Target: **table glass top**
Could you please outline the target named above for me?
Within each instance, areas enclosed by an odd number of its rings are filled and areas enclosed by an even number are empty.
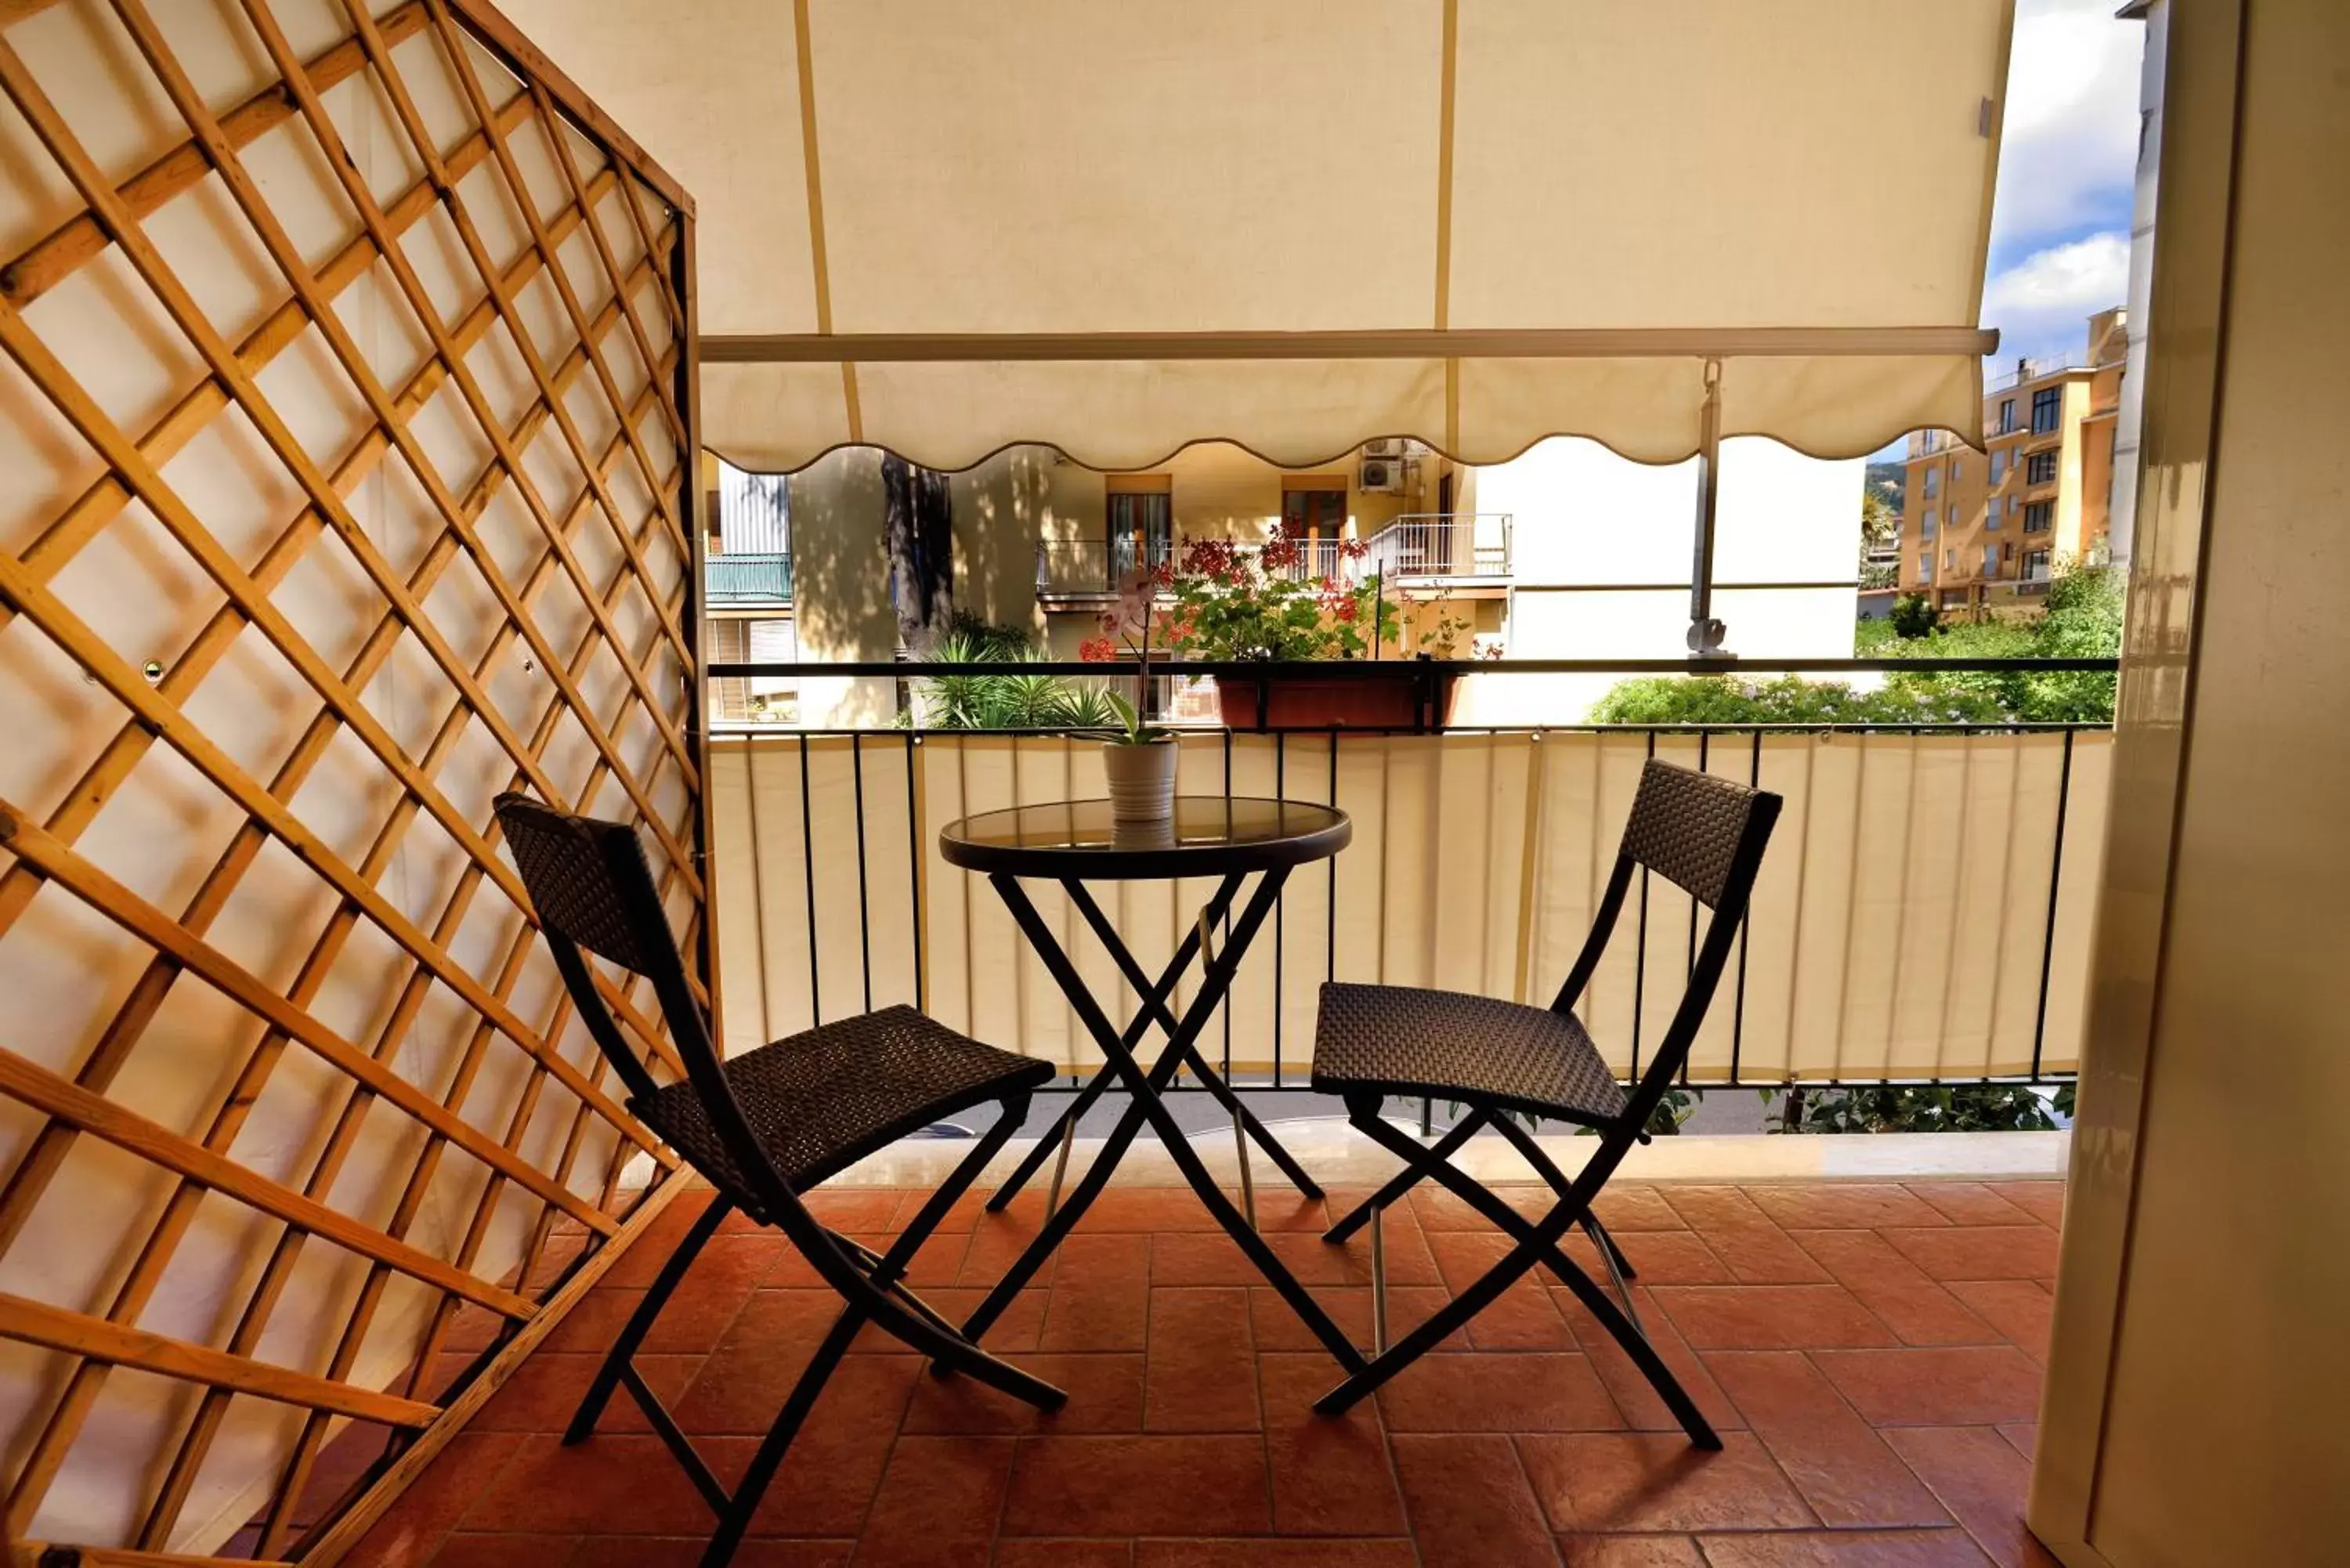
[[[1260,797],[1177,796],[1171,821],[1145,825],[1114,823],[1108,799],[1092,799],[1039,804],[980,814],[949,824],[941,832],[942,843],[986,850],[1107,855],[1142,851],[1209,853],[1266,847],[1308,840],[1345,828],[1348,821],[1343,811],[1312,803]]]

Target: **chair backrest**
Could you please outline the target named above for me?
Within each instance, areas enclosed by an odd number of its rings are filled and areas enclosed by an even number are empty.
[[[660,1087],[645,1062],[628,1043],[598,990],[580,950],[593,952],[651,981],[673,1045],[706,1114],[742,1177],[770,1212],[798,1210],[797,1199],[773,1164],[733,1095],[667,920],[641,843],[631,826],[565,814],[517,793],[499,795],[494,808],[545,938],[581,1019],[635,1101],[650,1096]]]
[[[1588,938],[1553,1007],[1566,1012],[1583,993],[1613,932],[1635,870],[1643,867],[1675,883],[1712,911],[1679,1006],[1632,1096],[1627,1116],[1641,1127],[1679,1073],[1713,996],[1783,803],[1777,794],[1652,759],[1646,763],[1616,862]]]

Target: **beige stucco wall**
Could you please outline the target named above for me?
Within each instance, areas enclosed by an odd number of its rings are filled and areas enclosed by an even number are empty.
[[[2350,927],[2340,891],[2350,880],[2350,736],[2343,693],[2350,688],[2350,460],[2338,435],[2350,413],[2350,299],[2339,286],[2350,234],[2342,151],[2350,145],[2350,11],[2334,0],[2249,0],[2241,6],[2174,7],[2142,475],[2114,823],[2049,1390],[2040,1433],[2031,1521],[2068,1563],[2143,1568],[2340,1563],[2350,1538],[2350,1443],[2339,1424],[2350,1385],[2341,1331],[2350,1291],[2350,1184],[2334,1121],[2350,1096]]]

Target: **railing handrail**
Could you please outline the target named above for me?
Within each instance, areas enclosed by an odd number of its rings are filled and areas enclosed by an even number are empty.
[[[1222,661],[1152,658],[1149,671],[1154,675],[1210,676],[1251,680],[1287,675],[1341,680],[1391,678],[1403,674],[1682,674],[1710,676],[1749,674],[2117,672],[2121,663],[2117,658],[1743,658],[1726,656],[1710,659],[1678,658],[1597,659],[1555,659]],[[1082,676],[1132,676],[1145,672],[1139,659],[1103,661],[1059,660],[941,662],[879,660],[822,661],[712,661],[707,669],[712,677],[795,675],[890,677],[910,679],[991,674]]]

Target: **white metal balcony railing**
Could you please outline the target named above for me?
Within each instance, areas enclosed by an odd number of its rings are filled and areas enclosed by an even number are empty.
[[[1508,514],[1426,514],[1396,517],[1364,542],[1360,553],[1350,555],[1344,542],[1327,537],[1298,540],[1299,553],[1288,574],[1301,581],[1331,578],[1357,582],[1375,571],[1394,581],[1503,578],[1512,571],[1513,515]],[[1104,540],[1047,540],[1037,545],[1036,588],[1045,597],[1083,597],[1113,592],[1121,578],[1146,559],[1153,565],[1170,558],[1174,547],[1162,541],[1143,544],[1128,536]]]
[[[1337,801],[1356,819],[1352,847],[1293,884],[1204,1043],[1243,1075],[1302,1085],[1309,1064],[1318,985],[1332,977],[1453,988],[1540,1002],[1551,998],[1587,927],[1645,757],[1655,755],[1760,783],[1787,797],[1735,968],[1689,1064],[1694,1084],[2054,1075],[2076,1070],[2112,739],[2105,729],[2023,728],[1948,732],[1586,729],[1429,735],[1209,733],[1182,739],[1181,788]],[[1097,1059],[1083,1032],[993,898],[935,855],[939,827],[969,811],[1105,792],[1097,745],[1043,735],[808,732],[772,738],[723,737],[712,749],[713,876],[728,1047],[738,1051],[867,1005],[912,1002],[957,1029],[1082,1070]],[[1645,877],[1582,1012],[1620,1075],[1659,1037],[1689,959],[1695,911],[1671,883]],[[1125,883],[1101,891],[1105,905],[1143,955],[1170,947],[1200,889]],[[1117,979],[1055,890],[1033,891],[1104,996]]]

